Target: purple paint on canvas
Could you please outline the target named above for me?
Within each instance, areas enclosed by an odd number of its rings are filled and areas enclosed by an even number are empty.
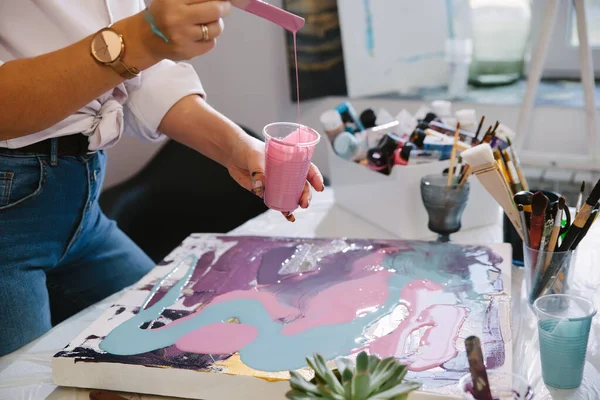
[[[482,258],[490,271],[500,272],[501,257],[485,246],[460,246],[452,244],[443,245],[426,242],[411,242],[387,240],[344,240],[353,251],[339,251],[323,255],[318,261],[318,268],[304,271],[301,275],[296,271],[281,274],[282,268],[306,246],[312,246],[316,249],[328,248],[333,241],[329,239],[296,239],[253,237],[234,237],[220,236],[219,241],[236,244],[215,260],[217,254],[212,249],[202,255],[185,291],[183,302],[184,306],[195,309],[208,304],[217,296],[236,290],[248,290],[257,284],[260,289],[276,293],[279,301],[304,310],[305,300],[334,284],[344,280],[352,270],[352,264],[371,256],[376,252],[391,248],[396,249],[395,253],[385,258],[383,267],[395,270],[401,274],[419,279],[443,280],[448,292],[474,299],[483,294],[474,292],[473,284],[469,281],[471,265],[482,264]],[[123,363],[149,366],[204,370],[229,356],[200,355],[182,352],[172,347],[135,356],[119,357],[81,347],[69,352],[63,352],[56,355],[86,361]],[[499,325],[498,306],[491,300],[485,312],[482,340],[486,348],[488,368],[497,368],[505,363],[505,349]],[[460,350],[456,357],[443,365],[444,374],[432,375],[427,372],[410,373],[419,379],[428,381],[434,386],[438,386],[461,375],[468,367]],[[174,321],[190,313],[186,311],[176,311],[166,309],[162,316],[167,321]],[[502,279],[490,279],[489,294],[500,293],[503,289]],[[153,297],[149,306],[158,302],[171,287],[163,287]],[[155,322],[144,328],[155,329],[164,325],[164,322]],[[372,272],[366,267],[363,272],[365,276]],[[153,285],[148,285],[143,290],[150,290]],[[114,314],[123,313],[120,307]],[[168,265],[174,262],[164,262],[160,265]]]

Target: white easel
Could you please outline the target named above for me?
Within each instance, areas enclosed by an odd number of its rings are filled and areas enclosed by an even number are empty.
[[[600,153],[596,119],[594,71],[591,50],[588,37],[586,14],[584,0],[572,0],[576,15],[579,44],[579,57],[581,65],[581,80],[584,91],[585,103],[586,126],[589,144],[589,155],[571,155],[542,153],[524,150],[525,138],[530,127],[530,120],[537,89],[546,59],[551,38],[554,28],[560,2],[566,0],[544,0],[546,8],[539,38],[533,49],[532,60],[528,77],[527,87],[523,103],[520,110],[517,128],[516,148],[521,153],[520,157],[525,165],[545,167],[552,165],[560,168],[591,171],[600,171]]]

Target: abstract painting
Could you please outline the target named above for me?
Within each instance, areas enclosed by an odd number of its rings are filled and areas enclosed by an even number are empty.
[[[464,349],[464,339],[472,334],[481,337],[488,369],[511,372],[510,247],[503,244],[485,246],[385,240],[309,239],[209,235],[191,236],[94,323],[53,358],[54,382],[60,385],[185,397],[209,400],[222,399],[282,398],[287,388],[288,371],[295,369],[309,378],[305,358],[318,351],[329,361],[341,356],[351,358],[363,350],[382,357],[395,356],[409,367],[408,378],[420,381],[427,392],[452,393],[459,378],[469,371]]]

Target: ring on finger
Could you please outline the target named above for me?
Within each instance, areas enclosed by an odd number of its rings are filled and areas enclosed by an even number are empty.
[[[202,33],[202,41],[209,41],[210,39],[209,30],[207,26],[208,25],[203,24],[201,25]]]

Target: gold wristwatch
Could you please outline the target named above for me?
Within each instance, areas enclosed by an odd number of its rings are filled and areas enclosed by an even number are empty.
[[[101,64],[109,66],[122,77],[126,79],[130,79],[139,76],[140,72],[136,67],[129,67],[124,64],[122,60],[125,50],[125,43],[122,35],[111,28],[104,28],[96,33],[92,38],[91,47],[91,54],[94,59]]]

